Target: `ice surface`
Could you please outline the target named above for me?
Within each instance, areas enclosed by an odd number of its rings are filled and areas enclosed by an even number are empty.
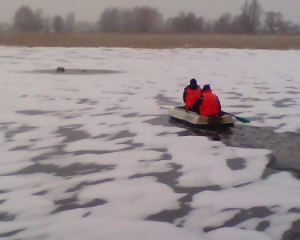
[[[271,151],[267,149],[240,148],[227,146],[221,142],[214,142],[205,137],[179,133],[185,130],[168,122],[168,110],[176,105],[182,105],[182,91],[191,78],[196,78],[201,86],[208,83],[219,96],[224,110],[252,120],[250,124],[256,127],[273,127],[278,132],[300,132],[300,86],[299,51],[208,49],[187,49],[155,50],[115,48],[35,48],[0,47],[0,102],[0,143],[1,147],[0,168],[0,237],[19,239],[93,239],[117,240],[152,239],[253,240],[281,240],[284,235],[300,217],[300,181],[288,171],[265,174]],[[114,74],[85,75],[49,74],[35,72],[36,70],[53,69],[58,67],[118,71]],[[230,162],[238,163],[237,169],[230,166]]]

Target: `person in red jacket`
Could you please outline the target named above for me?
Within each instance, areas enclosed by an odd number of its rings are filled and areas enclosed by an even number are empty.
[[[212,116],[220,116],[221,114],[221,105],[218,96],[212,92],[212,91],[209,84],[205,84],[202,90],[202,96],[198,103],[196,105],[198,106],[199,114],[207,117]]]
[[[193,78],[193,79],[190,80],[190,84],[184,88],[183,96],[183,100],[185,104],[185,108],[186,110],[198,112],[198,108],[194,108],[196,103],[200,98],[202,94],[202,92],[201,87],[197,84],[197,80]]]

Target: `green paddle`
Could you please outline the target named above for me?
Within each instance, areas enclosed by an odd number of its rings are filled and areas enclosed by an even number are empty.
[[[230,115],[234,117],[239,121],[243,123],[250,123],[250,120],[249,120],[245,118],[239,117],[229,113],[222,111],[225,115],[226,114]]]

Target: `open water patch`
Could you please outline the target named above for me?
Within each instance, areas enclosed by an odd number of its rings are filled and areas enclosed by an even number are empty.
[[[53,111],[49,111],[35,110],[24,110],[20,111],[17,111],[15,112],[20,114],[27,115],[32,115],[30,116],[39,115],[43,115],[51,113],[53,113]]]
[[[88,75],[105,74],[112,74],[121,73],[122,71],[113,70],[95,69],[68,69],[61,67],[56,68],[58,69],[45,69],[29,71],[26,71],[26,73],[38,73],[47,74],[66,75]]]
[[[235,127],[228,129],[220,134],[220,140],[227,146],[244,148],[261,149],[268,149],[273,153],[269,156],[270,162],[267,167],[275,170],[290,171],[300,173],[300,153],[299,149],[300,143],[300,133],[296,132],[291,132],[279,133],[275,132],[273,128],[263,127],[257,127],[249,125],[236,124]],[[146,122],[153,125],[158,125],[178,127],[183,129],[178,134],[178,136],[187,136],[194,135],[206,137],[209,139],[213,140],[216,135],[215,131],[190,128],[184,124],[173,122],[168,115],[161,115]],[[240,161],[231,160],[227,163],[234,168],[242,168],[242,166],[235,165]]]
[[[276,133],[272,128],[262,127],[257,127],[245,125],[236,125],[236,127],[232,128],[232,134],[225,135],[221,136],[221,141],[226,145],[236,147],[259,149],[267,149],[272,151],[273,158],[268,167],[270,167],[279,170],[286,170],[291,171],[300,172],[300,153],[299,149],[300,143],[300,134],[292,132]]]

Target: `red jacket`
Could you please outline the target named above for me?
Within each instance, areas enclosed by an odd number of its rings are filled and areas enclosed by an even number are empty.
[[[199,111],[200,109],[200,114],[207,117],[214,115],[218,115],[219,116],[221,112],[221,105],[219,99],[217,95],[213,93],[211,89],[208,89],[203,92],[203,100],[200,106]]]
[[[184,100],[186,109],[189,109],[194,106],[194,105],[200,98],[202,94],[201,88],[199,87],[195,89],[193,89],[188,87],[185,89],[186,93],[184,97]]]

